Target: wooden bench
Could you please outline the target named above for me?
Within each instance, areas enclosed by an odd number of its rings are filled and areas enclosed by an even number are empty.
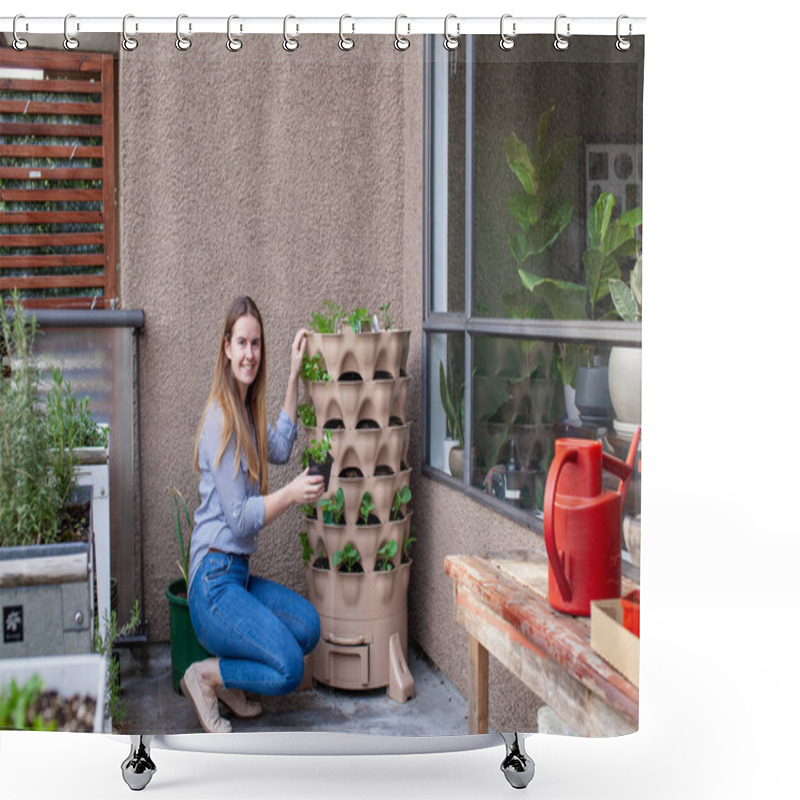
[[[468,632],[468,691],[469,733],[486,733],[488,729],[488,653],[492,654],[578,733],[587,736],[611,736],[635,732],[638,728],[638,689],[590,648],[590,618],[574,617],[553,610],[547,602],[547,564],[545,556],[532,552],[518,552],[494,557],[454,555],[445,557],[445,571],[455,583],[456,620]],[[623,578],[623,594],[637,587],[629,580]]]

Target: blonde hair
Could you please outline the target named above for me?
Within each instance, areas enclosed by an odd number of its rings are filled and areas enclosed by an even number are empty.
[[[199,475],[199,444],[206,416],[215,403],[219,404],[223,419],[220,447],[216,459],[217,467],[231,439],[235,435],[236,447],[234,476],[238,473],[243,451],[245,457],[250,478],[259,484],[261,494],[266,495],[268,490],[267,457],[266,361],[263,321],[255,303],[249,296],[238,296],[228,310],[223,329],[211,388],[195,442],[195,469]],[[231,363],[225,352],[225,343],[230,343],[233,327],[240,318],[247,315],[254,317],[259,324],[261,343],[261,357],[257,373],[253,382],[249,387],[243,404],[232,372]],[[249,410],[255,432],[255,443],[251,434],[247,410]]]

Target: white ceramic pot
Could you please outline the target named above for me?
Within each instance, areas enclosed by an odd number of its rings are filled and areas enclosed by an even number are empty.
[[[613,347],[610,354],[608,372],[609,392],[617,420],[623,423],[627,423],[636,425],[641,424],[642,388],[642,352],[640,347]]]

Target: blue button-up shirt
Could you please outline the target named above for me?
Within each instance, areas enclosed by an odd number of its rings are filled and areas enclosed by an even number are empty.
[[[236,442],[234,432],[218,464],[216,463],[221,441],[222,425],[222,411],[217,403],[209,408],[204,421],[198,448],[200,505],[196,511],[191,543],[189,586],[209,547],[229,553],[248,555],[255,551],[258,533],[264,525],[265,511],[258,483],[251,480],[243,452],[238,472],[235,471]],[[287,463],[297,435],[296,426],[283,408],[275,427],[268,425],[268,460],[272,463]]]

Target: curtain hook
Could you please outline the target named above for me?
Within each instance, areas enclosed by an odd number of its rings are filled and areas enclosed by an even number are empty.
[[[68,24],[70,19],[73,19],[77,16],[74,14],[66,14],[64,21],[64,40],[63,45],[66,50],[76,50],[79,46],[79,42],[76,38],[69,35],[68,30]]]
[[[179,14],[176,20],[176,48],[182,51],[188,50],[192,44],[191,40],[182,34],[180,28],[181,19],[189,18],[187,14]],[[189,28],[191,31],[191,23]]]
[[[339,24],[339,34],[340,38],[339,45],[340,49],[344,51],[350,51],[354,46],[354,39],[344,36],[343,31],[343,24],[345,19],[352,19],[351,15],[345,14],[340,17]],[[354,23],[352,26],[352,33],[355,29]]]
[[[13,46],[15,50],[20,51],[26,50],[30,43],[25,39],[19,36],[17,29],[17,22],[21,19],[25,19],[24,15],[19,14],[14,16],[12,28],[13,38]]]
[[[297,19],[293,15],[288,15],[284,18],[283,29],[283,37],[284,35],[283,48],[288,52],[292,52],[299,47],[299,42],[297,38],[288,34],[288,24],[289,20]],[[295,29],[299,31],[299,26]]]
[[[122,28],[122,39],[121,46],[127,51],[133,51],[138,45],[138,40],[135,38],[128,35],[127,30],[127,21],[135,16],[131,14],[128,14],[123,17]]]
[[[232,15],[228,17],[227,26],[227,34],[228,40],[226,44],[227,48],[230,52],[237,52],[242,49],[243,43],[240,39],[233,37],[231,31],[231,24],[234,19],[239,19],[238,15]]]
[[[516,23],[512,21],[512,32],[510,36],[504,32],[504,24],[506,19],[512,19],[512,14],[503,14],[500,20],[500,40],[499,44],[500,48],[506,51],[512,49],[515,45],[514,37],[516,36]]]
[[[555,37],[554,46],[557,50],[565,50],[569,47],[569,43],[568,39],[560,34],[558,28],[560,19],[567,19],[566,15],[560,14],[555,17],[554,30]],[[570,37],[570,23],[567,21],[567,31],[566,36]]]
[[[621,51],[626,51],[631,48],[631,43],[629,39],[622,36],[620,32],[620,24],[623,19],[629,19],[627,15],[620,15],[617,19],[616,29],[617,37],[616,48]],[[631,35],[632,31],[632,25],[628,22],[628,35]]]
[[[445,16],[444,25],[444,32],[443,45],[447,50],[452,51],[459,47],[460,22],[457,21],[456,26],[456,35],[454,36],[448,33],[448,24],[450,19],[456,18],[456,14],[449,14]]]
[[[402,19],[407,19],[406,15],[400,14],[395,19],[395,38],[394,47],[399,51],[406,51],[410,46],[410,40],[407,38],[399,34],[399,21]],[[410,33],[410,24],[407,23],[407,33]]]

